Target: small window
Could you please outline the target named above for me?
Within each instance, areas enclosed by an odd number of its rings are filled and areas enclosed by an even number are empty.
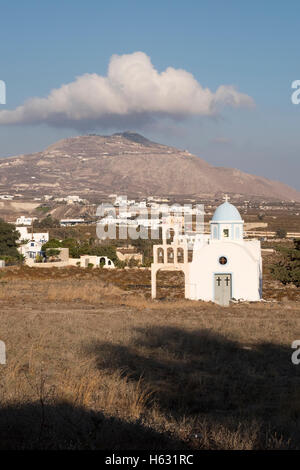
[[[158,263],[164,263],[164,250],[162,248],[158,248],[157,251],[157,257]]]
[[[167,262],[170,263],[174,263],[174,253],[173,248],[168,248],[167,251]]]
[[[183,248],[179,247],[177,250],[177,262],[179,263],[183,263],[184,261],[184,252]]]
[[[229,229],[223,229],[223,234],[224,238],[228,238],[229,236]]]
[[[225,256],[221,256],[219,259],[219,263],[222,265],[226,265],[227,263],[227,258]]]

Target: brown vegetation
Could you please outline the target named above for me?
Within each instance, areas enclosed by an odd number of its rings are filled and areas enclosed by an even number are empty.
[[[159,279],[161,300],[150,300],[150,273],[146,270],[86,270],[78,268],[62,269],[10,268],[2,271],[0,283],[1,321],[0,339],[6,342],[8,364],[0,366],[0,448],[99,449],[224,449],[299,448],[300,403],[299,398],[300,368],[291,363],[291,342],[300,336],[299,297],[295,294],[291,302],[287,288],[283,297],[270,299],[282,290],[273,287],[266,273],[266,295],[271,302],[235,304],[225,308],[208,303],[183,300],[182,278],[173,273],[161,273]]]

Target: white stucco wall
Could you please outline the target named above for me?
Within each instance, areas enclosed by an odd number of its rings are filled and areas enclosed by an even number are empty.
[[[49,241],[49,232],[42,232],[38,233],[36,232],[32,233],[28,228],[29,227],[16,227],[16,229],[20,234],[19,240],[32,240],[32,239],[37,242],[43,243],[43,244]]]
[[[231,274],[232,280],[232,298],[254,301],[258,301],[261,297],[260,288],[261,263],[260,248],[260,242],[255,240],[250,242],[245,241],[240,243],[227,241],[226,242],[218,241],[209,244],[195,250],[192,263],[189,264],[188,283],[188,298],[195,299],[201,299],[207,301],[214,301],[214,274]],[[224,255],[228,261],[226,265],[220,265],[219,258]]]
[[[104,263],[103,268],[107,268],[110,269],[115,268],[115,266],[112,260],[105,256],[86,255],[82,255],[80,258],[80,266],[83,267],[87,267],[89,263],[93,264],[94,266],[95,267],[100,266],[101,260],[104,259],[105,261],[105,265]]]

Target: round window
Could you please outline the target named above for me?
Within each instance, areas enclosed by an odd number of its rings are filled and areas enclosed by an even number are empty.
[[[225,256],[221,256],[219,259],[219,263],[222,265],[228,264],[227,263],[227,258]]]

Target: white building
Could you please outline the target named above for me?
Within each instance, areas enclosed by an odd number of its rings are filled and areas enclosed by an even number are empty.
[[[59,202],[66,202],[67,204],[82,203],[87,202],[86,200],[81,198],[77,195],[69,195],[65,197],[60,197],[54,198],[54,201]]]
[[[28,227],[22,227],[16,227],[18,232],[20,233],[20,236],[18,241],[21,242],[24,240],[32,240],[40,243],[43,244],[49,241],[49,232],[43,232],[37,233],[39,232],[33,232],[33,233],[29,230],[28,232]]]
[[[78,203],[83,202],[83,199],[81,198],[77,195],[70,195],[66,197],[66,200],[68,204]]]
[[[202,243],[208,240],[210,235],[206,235],[202,233],[192,232],[194,231],[189,231],[184,234],[180,235],[178,235],[178,241],[181,243],[187,242],[188,248],[189,250],[193,250],[195,244],[198,243]]]
[[[137,203],[135,203],[135,206],[139,209],[146,209],[147,207],[147,202],[145,201],[141,201]]]
[[[21,225],[28,226],[32,225],[32,222],[37,219],[36,217],[32,218],[23,216],[17,217],[15,225],[17,226]]]
[[[161,223],[159,219],[157,218],[146,218],[144,219],[140,217],[139,217],[134,220],[134,224],[138,227],[141,226],[146,228],[157,229],[161,226]]]
[[[43,243],[38,242],[33,240],[31,240],[25,244],[21,245],[18,249],[19,253],[22,254],[26,259],[30,258],[35,260],[38,255],[43,255],[41,250]]]
[[[114,202],[114,206],[119,207],[123,207],[135,205],[135,200],[127,200],[127,196],[121,195],[116,197]]]
[[[105,256],[85,255],[81,255],[80,258],[80,266],[83,267],[88,267],[89,263],[91,265],[92,263],[93,267],[101,266],[104,268],[111,269],[115,268],[113,261],[109,258]]]
[[[84,224],[85,222],[85,220],[81,218],[77,218],[79,219],[61,219],[60,222],[60,226],[72,226],[80,224]]]
[[[152,297],[156,297],[156,275],[159,270],[182,270],[185,275],[185,298],[196,300],[212,301],[222,305],[228,305],[231,299],[250,301],[260,301],[262,293],[262,263],[260,242],[256,240],[243,240],[243,227],[244,223],[236,207],[229,203],[226,197],[226,202],[217,208],[210,223],[210,236],[199,238],[194,241],[192,253],[192,261],[188,261],[188,241],[184,239],[180,241],[176,235],[172,244],[167,244],[167,238],[163,236],[163,244],[154,246],[154,259],[151,267],[152,283]]]

